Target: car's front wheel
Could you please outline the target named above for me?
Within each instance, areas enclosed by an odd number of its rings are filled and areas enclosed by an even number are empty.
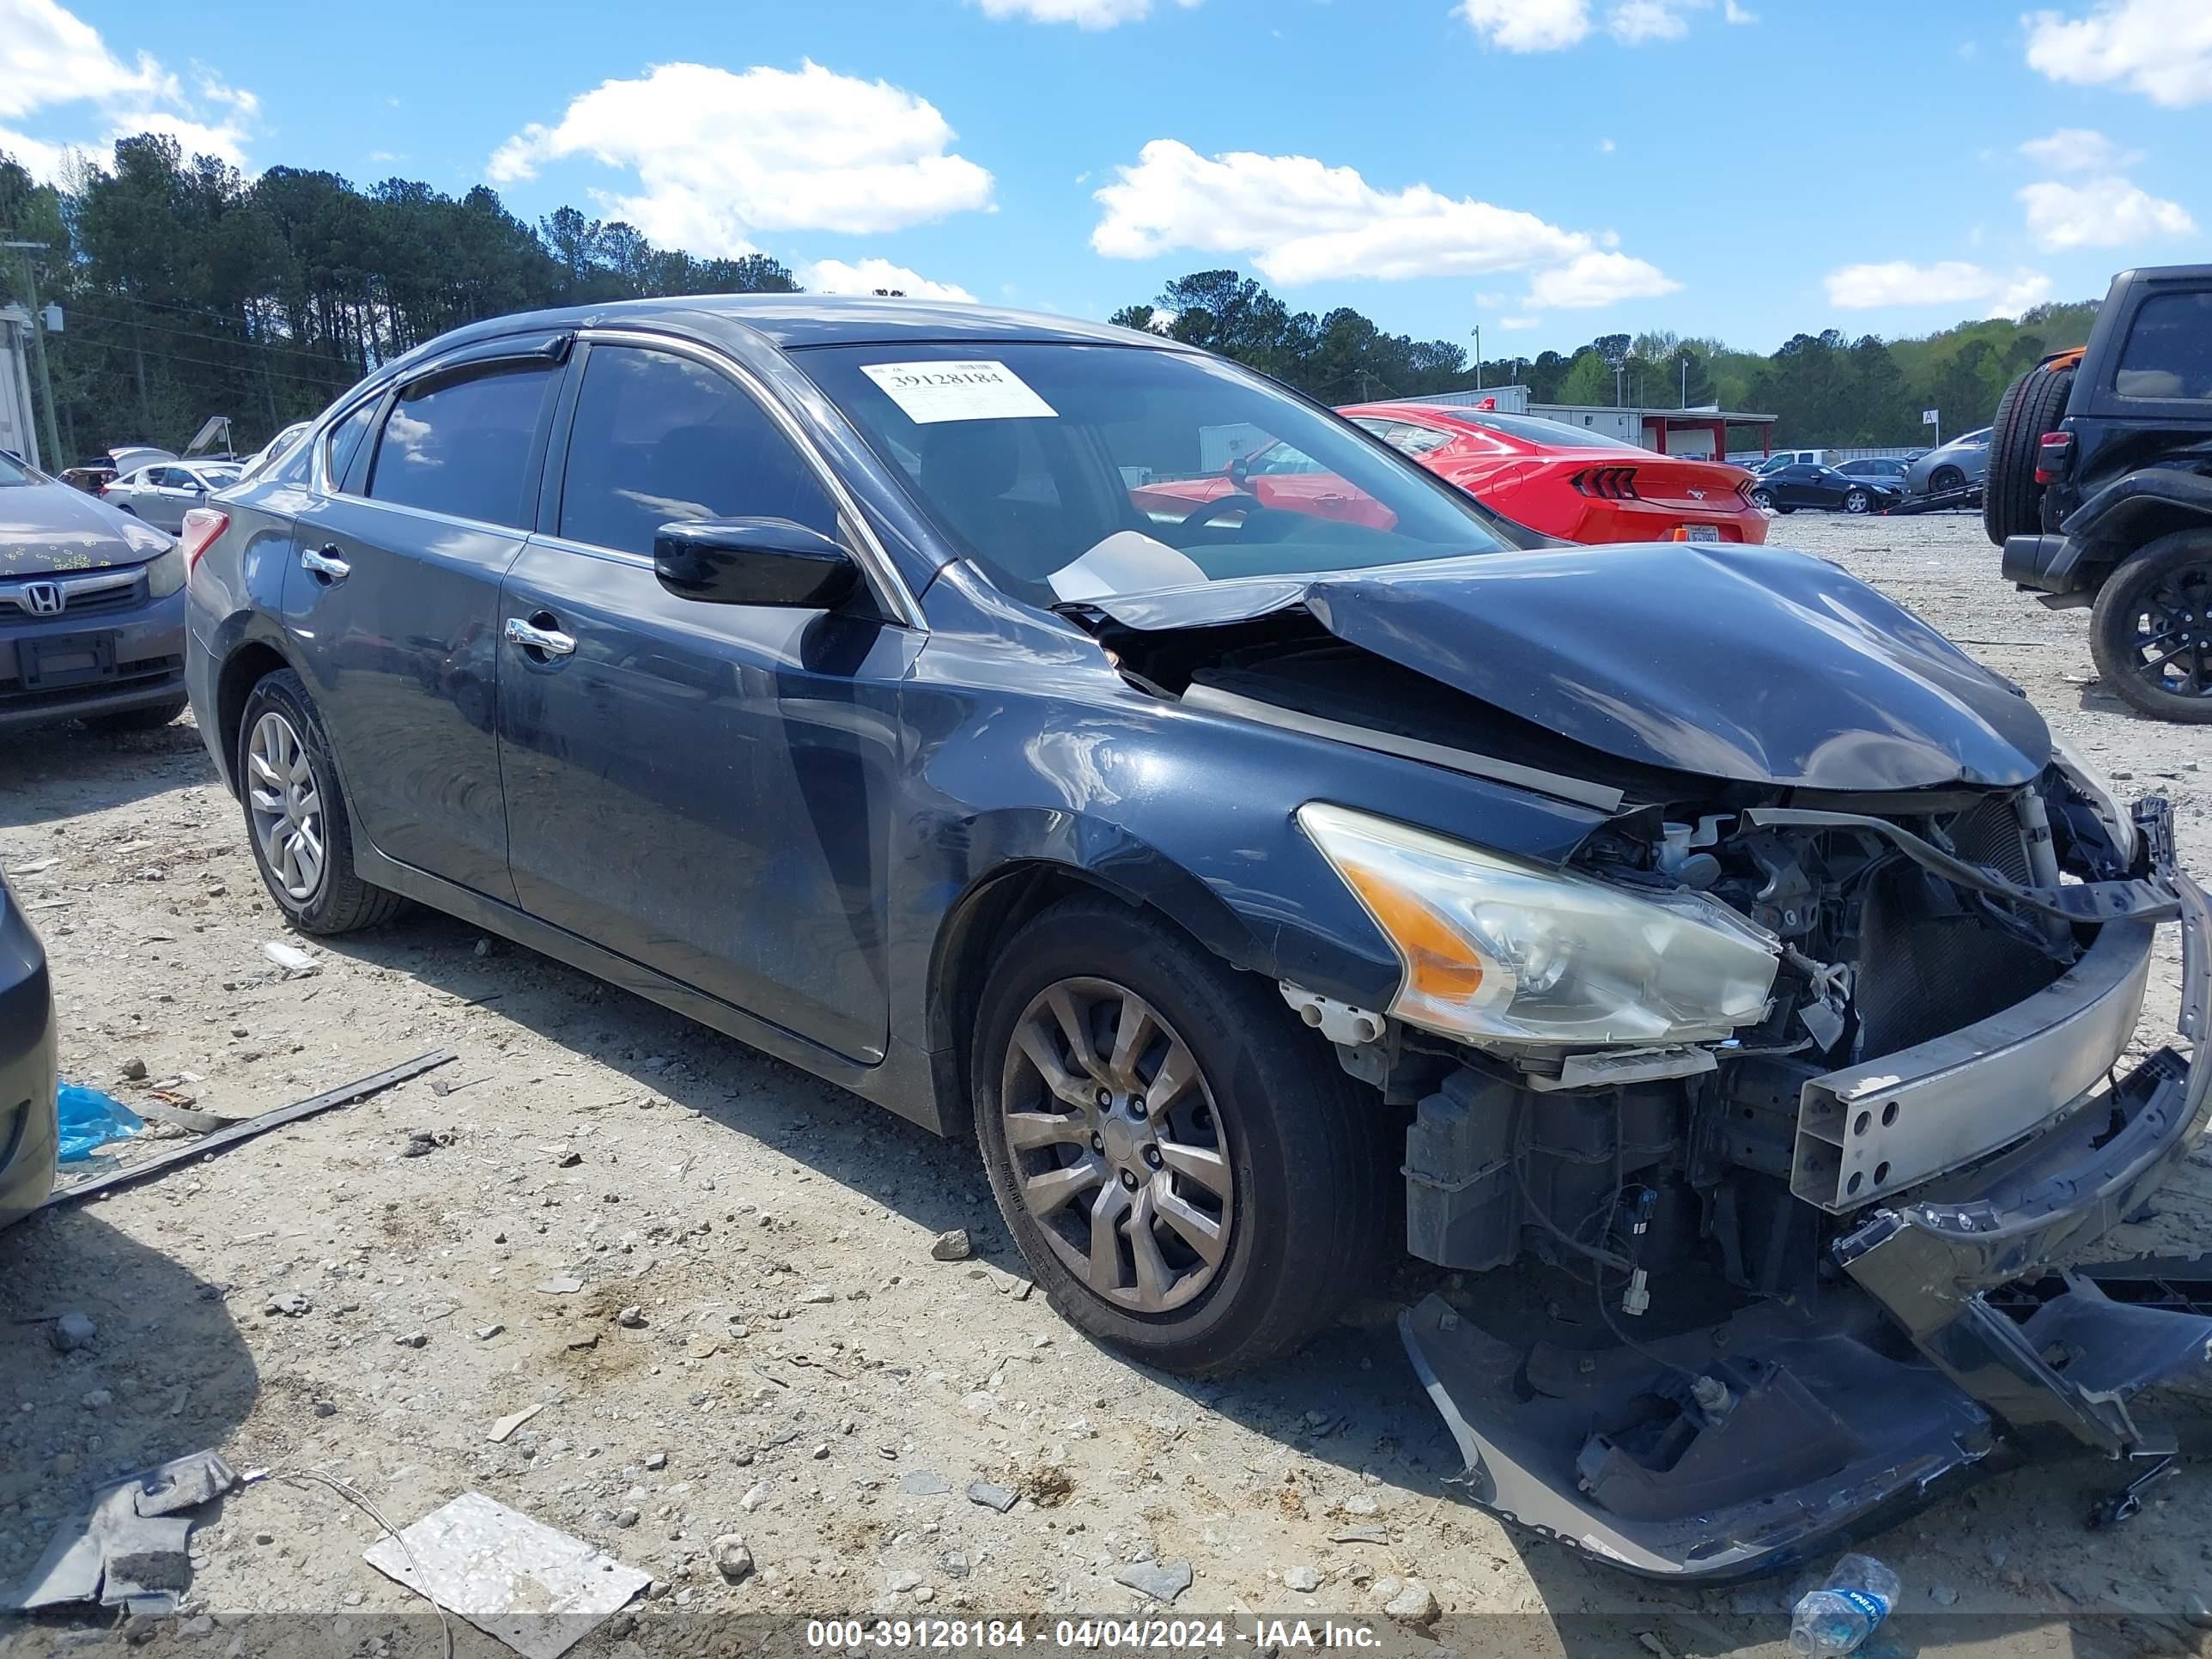
[[[327,735],[300,678],[289,669],[267,675],[252,687],[244,711],[235,763],[255,864],[268,890],[293,925],[311,934],[337,934],[380,923],[397,913],[403,902],[398,896],[365,882],[354,871],[349,817],[338,785]]]
[[[1023,1254],[1057,1311],[1085,1332],[1168,1370],[1208,1375],[1249,1366],[1296,1346],[1334,1319],[1376,1261],[1389,1224],[1392,1121],[1379,1100],[1355,1091],[1321,1040],[1291,1018],[1271,984],[1231,968],[1168,926],[1104,897],[1069,899],[1038,915],[1007,942],[983,991],[971,1064],[979,1139],[996,1200]]]
[[[1947,465],[1937,469],[1930,475],[1929,484],[1930,493],[1942,493],[1963,488],[1966,483],[1965,474],[1957,467]]]
[[[1872,511],[1873,499],[1869,492],[1863,489],[1854,488],[1846,492],[1842,503],[1844,512],[1853,514],[1864,514]]]
[[[1749,494],[1749,500],[1753,507],[1764,512],[1776,511],[1776,501],[1771,491],[1764,488],[1754,488]]]

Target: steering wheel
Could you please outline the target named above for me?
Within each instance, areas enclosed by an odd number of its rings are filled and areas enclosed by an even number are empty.
[[[1202,526],[1229,510],[1250,511],[1265,508],[1266,503],[1255,495],[1240,491],[1215,498],[1199,506],[1180,520],[1180,527],[1188,530]]]

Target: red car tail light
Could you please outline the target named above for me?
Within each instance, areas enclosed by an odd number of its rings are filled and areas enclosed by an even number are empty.
[[[2063,476],[2070,461],[2073,437],[2069,432],[2058,431],[2043,434],[2039,440],[2037,466],[2033,474],[2035,483],[2043,485],[2051,484]]]
[[[179,539],[187,579],[208,548],[228,527],[230,520],[226,513],[212,507],[192,507],[184,514]]]
[[[1578,494],[1607,500],[1640,500],[1634,482],[1637,469],[1627,466],[1606,466],[1582,470],[1571,476],[1571,485]]]

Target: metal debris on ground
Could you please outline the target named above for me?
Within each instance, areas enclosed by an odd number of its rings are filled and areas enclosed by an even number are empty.
[[[27,1610],[74,1601],[97,1601],[105,1607],[127,1605],[132,1613],[163,1616],[173,1612],[191,1577],[187,1541],[194,1517],[187,1513],[235,1486],[240,1477],[215,1451],[206,1450],[171,1461],[97,1491],[88,1509],[65,1522],[21,1588],[0,1601],[0,1609]]]
[[[1133,1563],[1115,1571],[1115,1581],[1161,1603],[1172,1603],[1193,1583],[1194,1571],[1187,1559],[1164,1563],[1148,1559]]]
[[[623,1565],[575,1537],[556,1531],[477,1492],[471,1491],[364,1552],[368,1565],[456,1613],[529,1659],[556,1659],[649,1585],[651,1575]]]
[[[970,1483],[967,1490],[967,1495],[970,1502],[1003,1514],[1011,1510],[1019,1495],[1012,1488],[980,1481]]]
[[[46,1201],[46,1208],[74,1202],[90,1195],[125,1187],[185,1162],[195,1162],[275,1128],[337,1107],[351,1104],[453,1060],[453,1051],[439,1049],[302,1101],[233,1123],[200,1140],[187,1143],[55,1192]]]

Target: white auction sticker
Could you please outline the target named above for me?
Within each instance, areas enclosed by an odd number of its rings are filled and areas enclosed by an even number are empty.
[[[932,362],[864,365],[860,368],[917,424],[1020,418],[1056,418],[1056,411],[1006,365],[994,361]]]

